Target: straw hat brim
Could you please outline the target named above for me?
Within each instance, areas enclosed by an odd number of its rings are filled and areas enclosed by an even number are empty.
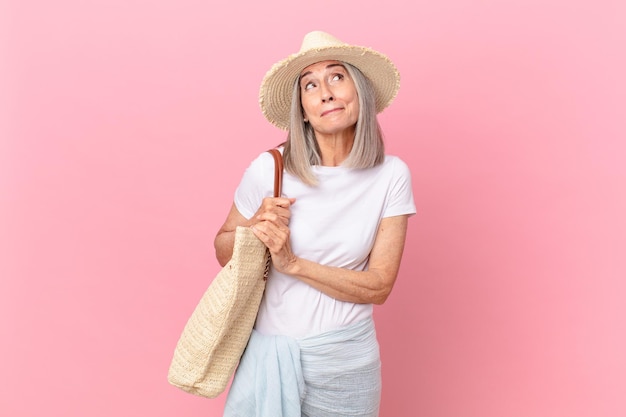
[[[381,112],[385,108],[394,100],[399,88],[400,76],[396,67],[388,57],[372,49],[366,47],[347,45],[338,45],[312,49],[291,55],[285,59],[273,65],[264,78],[261,85],[259,96],[260,107],[267,120],[281,129],[288,130],[289,125],[291,102],[294,84],[303,69],[315,63],[328,60],[335,60],[348,63],[358,68],[371,82],[374,88],[377,112]]]

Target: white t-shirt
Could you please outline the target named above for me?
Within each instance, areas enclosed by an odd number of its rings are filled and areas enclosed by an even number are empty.
[[[402,215],[410,215],[416,212],[413,198],[410,173],[406,163],[394,156],[386,156],[384,163],[374,168],[360,170],[343,167],[312,166],[313,170],[319,181],[318,187],[307,186],[286,171],[283,180],[283,196],[297,199],[291,207],[290,232],[292,250],[296,256],[325,265],[360,270],[366,269],[381,218]],[[370,304],[358,304],[336,300],[295,278],[278,272],[272,269],[268,278],[265,293],[261,303],[255,327],[260,333],[286,335],[296,338],[310,336],[351,324],[371,316],[374,307]],[[265,152],[252,162],[245,172],[235,194],[235,204],[240,213],[248,219],[255,214],[264,197],[271,197],[273,193],[274,159],[269,153]]]

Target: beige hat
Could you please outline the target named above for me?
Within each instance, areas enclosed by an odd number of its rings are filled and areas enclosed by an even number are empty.
[[[324,32],[314,31],[305,35],[299,52],[291,55],[272,66],[265,76],[261,84],[259,96],[261,110],[269,122],[284,130],[289,128],[291,102],[294,83],[304,68],[318,62],[328,60],[336,60],[348,63],[358,68],[372,83],[374,88],[376,101],[376,109],[379,113],[392,102],[398,91],[400,78],[398,70],[388,57],[374,50],[366,47],[349,45]]]

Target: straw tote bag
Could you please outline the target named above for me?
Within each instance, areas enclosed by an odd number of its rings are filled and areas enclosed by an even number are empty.
[[[248,227],[237,227],[232,258],[221,270],[214,279],[202,297],[185,326],[175,349],[168,374],[168,381],[173,385],[187,392],[204,397],[215,398],[224,391],[237,365],[249,339],[258,311],[271,261],[269,251]],[[275,159],[274,197],[281,196],[283,164],[281,154],[276,148],[269,151]]]

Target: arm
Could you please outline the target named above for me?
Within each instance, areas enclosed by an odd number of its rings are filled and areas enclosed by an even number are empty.
[[[277,225],[270,221],[259,223],[253,226],[254,233],[270,248],[274,267],[279,271],[297,278],[319,290],[329,296],[342,301],[357,303],[368,303],[381,304],[385,302],[393,287],[397,276],[404,247],[408,219],[407,215],[384,218],[380,223],[372,250],[370,254],[369,267],[367,271],[355,271],[342,268],[326,266],[297,257],[292,253],[289,244],[289,227]]]
[[[223,267],[231,258],[234,245],[235,231],[237,226],[250,226],[251,224],[246,224],[250,221],[244,217],[237,209],[233,202],[229,213],[224,223],[215,236],[214,243],[216,257],[219,263]]]

